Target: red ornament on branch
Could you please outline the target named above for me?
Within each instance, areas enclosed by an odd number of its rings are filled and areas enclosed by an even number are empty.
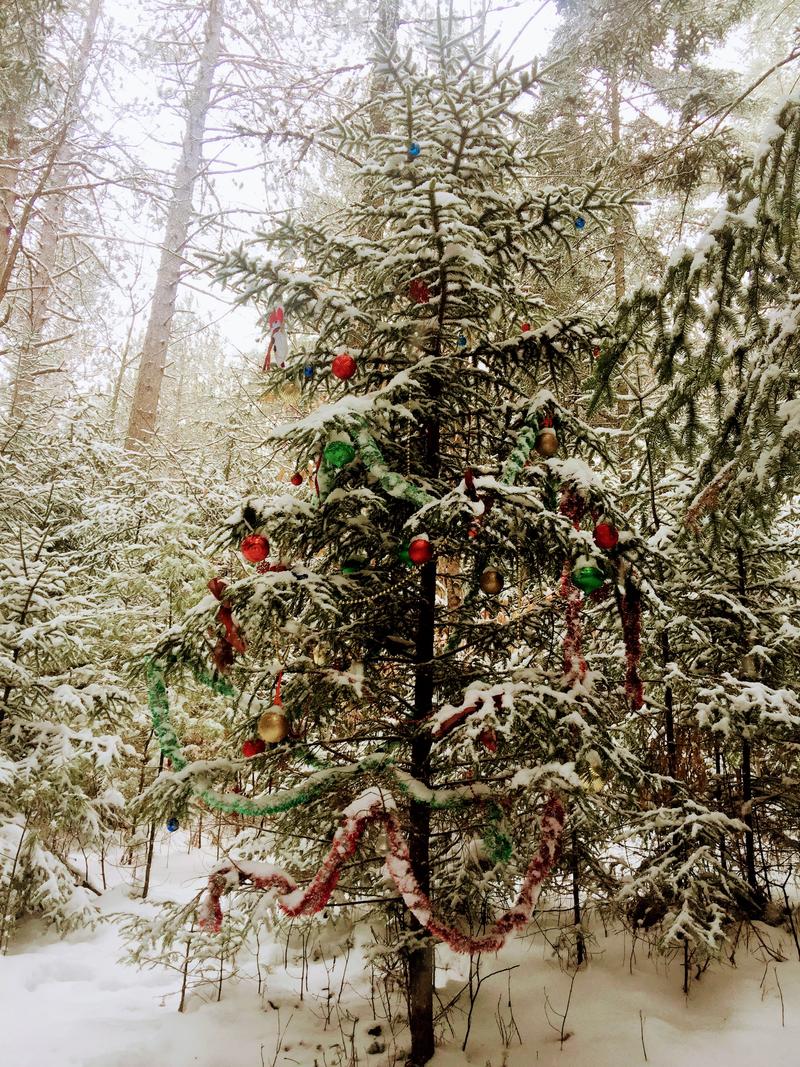
[[[531,324],[528,322],[523,322],[521,325],[521,329],[523,333],[529,332],[531,329]]]
[[[421,565],[428,563],[433,557],[433,547],[428,539],[420,537],[412,540],[409,545],[408,552],[409,557],[414,564]]]
[[[594,540],[598,547],[606,551],[613,549],[619,543],[619,532],[613,524],[606,522],[600,522],[595,526],[594,533]]]
[[[349,353],[342,353],[333,358],[331,369],[334,376],[341,380],[348,380],[355,374],[357,366],[355,359]]]
[[[303,484],[303,475],[299,472],[294,473],[290,480],[292,485],[298,487]]]
[[[260,534],[252,534],[247,536],[241,541],[240,548],[241,553],[248,562],[257,563],[267,558],[269,551],[269,543],[266,537]]]
[[[250,738],[245,740],[242,746],[242,754],[247,758],[252,758],[264,752],[266,748],[265,742],[260,738]]]

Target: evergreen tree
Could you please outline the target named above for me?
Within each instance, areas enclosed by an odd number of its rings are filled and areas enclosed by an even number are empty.
[[[221,482],[218,468],[211,474],[202,463],[185,478],[152,469],[147,477],[108,439],[108,428],[85,403],[54,418],[3,425],[0,470],[4,506],[0,535],[0,800],[0,948],[6,948],[18,918],[37,913],[63,930],[94,918],[93,895],[105,886],[103,856],[116,835],[125,836],[130,854],[137,835],[129,821],[125,803],[138,793],[153,757],[152,733],[139,676],[129,677],[130,661],[195,600],[207,574],[201,547],[219,514],[227,488],[209,491],[208,484]],[[207,728],[207,697],[181,713],[181,722],[201,749],[214,743],[214,731]],[[141,837],[144,868],[152,850],[153,832],[147,828]]]
[[[554,791],[575,792],[574,808],[593,809],[586,784],[593,769],[614,768],[624,806],[636,780],[636,761],[614,738],[610,708],[642,703],[635,648],[629,641],[625,685],[616,658],[606,674],[586,669],[579,616],[586,599],[598,606],[618,580],[631,638],[635,600],[631,564],[642,547],[631,534],[616,542],[622,517],[604,473],[605,439],[581,420],[575,396],[602,329],[581,311],[554,311],[547,297],[553,263],[567,250],[579,251],[582,230],[603,225],[625,202],[599,186],[538,185],[547,146],[523,153],[518,149],[542,76],[535,68],[502,66],[439,23],[404,58],[393,49],[377,60],[382,110],[380,129],[372,122],[376,101],[369,98],[342,121],[314,135],[314,143],[347,161],[357,179],[355,201],[319,219],[287,221],[256,240],[266,254],[240,248],[220,263],[219,276],[267,317],[280,304],[288,327],[312,337],[304,352],[291,351],[269,375],[303,390],[303,411],[273,433],[298,475],[313,461],[313,486],[267,500],[251,497],[228,518],[217,543],[241,545],[247,562],[160,642],[151,664],[151,704],[162,745],[174,768],[147,793],[146,804],[177,817],[194,794],[212,806],[270,820],[268,843],[298,874],[323,861],[308,890],[292,893],[292,877],[242,858],[221,864],[202,910],[206,922],[217,923],[220,893],[243,880],[282,889],[281,906],[291,914],[319,909],[337,883],[356,899],[376,895],[370,855],[340,871],[371,820],[383,824],[389,843],[388,868],[411,913],[401,952],[408,954],[411,1063],[421,1065],[433,1055],[433,949],[426,927],[461,952],[495,949],[528,913],[555,851],[564,815]],[[247,795],[214,788],[245,769],[237,760],[188,763],[168,718],[167,681],[186,667],[235,700],[230,735],[251,761]],[[345,816],[328,857],[319,832],[337,806]],[[494,905],[506,906],[528,869],[524,894],[502,921],[490,924]],[[490,870],[493,877],[469,878],[464,856]],[[456,913],[464,920],[460,929],[441,918]]]
[[[620,307],[613,343],[607,346],[597,372],[598,400],[635,360],[651,359],[654,384],[631,420],[631,437],[646,444],[650,465],[640,469],[642,523],[663,563],[651,575],[656,620],[647,654],[659,683],[653,691],[665,718],[663,766],[671,783],[661,797],[673,811],[659,820],[661,846],[646,857],[639,874],[653,882],[662,913],[670,911],[672,936],[683,941],[686,962],[694,948],[715,951],[731,918],[770,914],[766,899],[788,876],[791,847],[784,829],[794,807],[790,793],[796,778],[795,734],[800,723],[797,681],[796,501],[798,469],[798,297],[796,293],[800,108],[796,99],[786,101],[768,125],[751,162],[724,191],[725,202],[694,247],[676,249],[660,286],[637,289]],[[706,828],[717,827],[698,854],[697,805],[705,811]],[[678,792],[690,806],[679,813]]]

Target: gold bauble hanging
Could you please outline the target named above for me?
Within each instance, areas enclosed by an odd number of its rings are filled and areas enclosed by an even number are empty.
[[[502,574],[497,570],[493,568],[488,568],[482,572],[479,580],[479,584],[482,591],[489,595],[496,595],[500,593],[504,584],[504,579]]]
[[[287,717],[280,708],[274,706],[262,714],[258,721],[257,732],[259,737],[267,743],[273,744],[282,741],[288,736],[289,728]]]
[[[559,448],[558,438],[553,427],[543,427],[538,433],[535,444],[535,448],[538,454],[544,458],[548,458],[556,455]]]

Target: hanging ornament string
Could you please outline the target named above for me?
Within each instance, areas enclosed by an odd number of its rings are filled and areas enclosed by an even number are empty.
[[[222,925],[221,896],[230,889],[248,882],[263,891],[278,891],[278,906],[284,914],[292,917],[315,914],[324,908],[337,885],[344,865],[354,854],[366,830],[373,824],[384,827],[387,839],[386,868],[406,905],[423,927],[458,953],[472,955],[483,952],[496,952],[504,946],[510,934],[529,923],[543,883],[557,858],[566,816],[562,801],[554,794],[548,798],[541,819],[541,836],[538,850],[530,861],[514,904],[481,935],[473,936],[434,917],[432,903],[414,875],[407,841],[396,814],[393,799],[377,788],[365,792],[346,809],[327,856],[307,887],[300,890],[291,876],[278,868],[257,863],[224,861],[210,876],[208,888],[201,901],[199,920],[201,927],[218,933]]]

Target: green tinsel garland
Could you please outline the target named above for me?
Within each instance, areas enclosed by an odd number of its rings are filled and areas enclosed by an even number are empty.
[[[427,804],[434,810],[450,810],[465,806],[475,799],[487,799],[491,794],[490,788],[479,783],[443,790],[431,789],[394,765],[394,756],[388,752],[372,753],[356,763],[343,766],[322,763],[306,748],[305,757],[320,769],[308,776],[303,786],[252,799],[233,793],[221,793],[215,790],[197,790],[196,795],[212,808],[229,814],[236,813],[247,817],[258,818],[282,813],[315,800],[345,779],[368,773],[385,770],[391,772],[399,789],[406,795]],[[180,771],[189,766],[170,720],[168,696],[164,670],[161,664],[151,660],[147,665],[148,699],[155,735],[165,757],[171,761],[173,770]],[[491,826],[486,839],[494,862],[507,862],[511,854],[511,842],[495,826]],[[228,681],[198,669],[194,673],[197,680],[223,696],[235,696],[235,691]],[[492,804],[489,820],[496,824],[500,809]]]
[[[504,482],[513,485],[535,445],[538,433],[538,422],[536,426],[528,425],[524,427],[519,436],[515,447],[510,454],[503,470],[502,478]]]

